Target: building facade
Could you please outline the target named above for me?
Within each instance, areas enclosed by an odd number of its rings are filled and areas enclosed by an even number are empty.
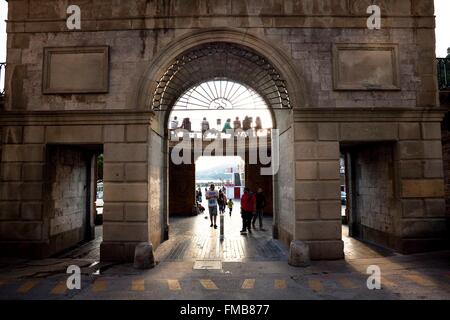
[[[214,78],[226,78],[249,86],[264,98],[273,114],[274,126],[279,132],[279,170],[272,177],[273,188],[274,236],[285,242],[301,240],[309,244],[312,259],[339,259],[344,257],[341,234],[340,157],[345,156],[351,235],[406,253],[444,248],[447,240],[441,134],[442,110],[439,106],[435,62],[434,6],[432,0],[376,0],[381,12],[381,29],[368,28],[370,0],[264,0],[120,1],[10,0],[7,26],[8,36],[5,99],[0,114],[1,135],[0,200],[0,250],[1,254],[29,257],[44,257],[52,255],[91,237],[96,154],[104,153],[104,198],[102,260],[131,261],[136,243],[150,241],[156,247],[167,238],[170,185],[167,126],[169,113],[177,98],[194,85]],[[80,29],[69,30],[67,7],[73,4],[80,8]]]

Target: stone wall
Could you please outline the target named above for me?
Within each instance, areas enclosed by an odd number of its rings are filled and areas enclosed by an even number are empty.
[[[85,207],[82,212],[86,213],[85,195],[82,196],[82,188],[86,192],[86,176],[81,173],[88,164],[81,165],[81,153],[88,155],[104,152],[104,241],[101,249],[105,258],[116,260],[126,260],[133,256],[135,243],[149,240],[148,219],[148,156],[151,145],[147,144],[151,114],[147,113],[134,114],[130,113],[106,113],[96,114],[91,112],[72,114],[4,114],[2,120],[6,125],[2,127],[6,133],[3,137],[0,176],[1,180],[0,191],[0,226],[1,230],[0,245],[2,255],[11,255],[27,257],[44,257],[67,248],[83,238],[84,230],[77,228],[80,224],[81,207]],[[157,239],[162,227],[155,225],[154,230],[155,240],[158,244],[162,239]],[[51,152],[55,145],[64,146],[61,151]]]
[[[69,247],[73,246],[86,239],[86,232],[90,226],[90,220],[87,213],[88,189],[88,160],[87,155],[80,150],[75,148],[54,147],[49,149],[48,178],[48,186],[50,189],[44,196],[44,201],[45,213],[49,220],[49,233],[50,241],[56,243],[53,251],[58,252]]]
[[[450,240],[450,127],[447,119],[447,122],[444,122],[442,128],[442,134],[443,156],[443,165],[445,181],[445,200],[447,227],[447,236]]]
[[[3,245],[2,250],[3,255],[15,255],[18,251],[25,256],[34,257],[41,255],[41,249],[34,244],[44,240],[45,234],[43,215],[43,185],[45,158],[44,131],[40,126],[31,126],[13,125],[11,126],[3,126],[3,133],[0,175],[0,241]]]
[[[326,257],[330,259],[343,258],[343,244],[341,240],[340,189],[340,155],[338,137],[338,125],[334,123],[305,123],[299,119],[303,118],[299,115],[295,119],[294,131],[295,187],[295,211],[296,215],[295,238],[308,242],[311,248],[311,255],[313,259],[320,259]]]
[[[292,110],[274,110],[274,121],[280,130],[280,170],[275,179],[276,206],[280,211],[274,222],[280,238],[287,242],[294,238],[309,243],[313,259],[343,258],[340,223],[339,146],[349,143],[392,142],[395,146],[397,207],[401,208],[395,218],[399,226],[397,250],[411,252],[442,247],[442,233],[445,228],[441,138],[439,127],[443,112],[438,109],[435,60],[434,9],[432,0],[379,0],[383,15],[382,30],[368,30],[366,9],[373,1],[348,0],[264,1],[249,0],[135,1],[87,0],[80,4],[82,12],[82,30],[73,32],[66,29],[66,0],[9,0],[9,4],[5,111],[1,115],[2,136],[0,243],[3,249],[44,243],[47,237],[42,211],[43,187],[42,168],[46,160],[45,149],[47,144],[97,144],[104,147],[105,163],[104,241],[101,248],[102,260],[131,260],[136,242],[151,240],[158,244],[167,209],[167,175],[164,131],[168,113],[161,112],[154,132],[161,138],[149,139],[150,113],[156,83],[180,54],[191,48],[215,41],[235,43],[263,56],[285,79]],[[109,78],[108,93],[72,94],[42,94],[44,47],[87,47],[109,46]],[[369,44],[373,46],[391,45],[398,49],[398,87],[387,90],[338,90],[334,87],[333,52],[337,44]],[[9,121],[10,112],[22,112]],[[195,77],[212,73],[206,69]]]
[[[167,191],[164,182],[164,175],[167,169],[167,167],[160,155],[164,152],[163,148],[164,145],[162,140],[155,132],[151,130],[149,140],[149,156],[150,160],[149,169],[149,194],[153,195],[149,198],[148,219],[150,239],[153,245],[157,247],[163,240],[168,239],[164,233],[166,231],[167,213],[168,215],[165,198],[166,200]]]
[[[136,99],[139,81],[144,75],[154,57],[170,43],[182,35],[199,28],[239,28],[247,33],[262,38],[274,47],[283,50],[297,69],[307,89],[303,98],[295,107],[305,106],[316,107],[392,107],[435,106],[437,101],[434,61],[434,14],[432,1],[403,0],[399,1],[379,1],[385,15],[382,30],[373,31],[366,28],[365,11],[369,2],[359,1],[255,1],[224,1],[220,3],[220,13],[207,1],[178,1],[165,5],[158,1],[151,2],[137,1],[132,5],[122,0],[111,5],[110,1],[87,1],[80,5],[83,19],[81,32],[65,32],[65,2],[53,0],[39,1],[39,6],[32,1],[14,0],[9,3],[8,67],[6,88],[9,93],[7,109],[19,110],[120,109],[143,108]],[[41,95],[43,47],[86,46],[110,45],[110,81],[108,94]],[[399,44],[400,81],[401,91],[333,91],[332,70],[332,45],[336,43],[368,43],[373,44],[392,43]]]
[[[149,163],[149,125],[109,125],[104,127],[104,194],[103,241],[101,247],[101,253],[106,260],[114,260],[131,261],[134,256],[134,246],[139,242],[149,241],[148,215],[149,211],[149,185],[148,181]]]
[[[353,154],[355,186],[354,194],[356,207],[353,216],[357,221],[351,219],[350,223],[357,223],[358,237],[368,241],[389,247],[394,247],[391,237],[396,234],[398,227],[394,225],[395,217],[398,215],[396,201],[397,196],[395,190],[395,164],[393,156],[393,147],[388,144],[369,144],[361,148],[357,147]]]
[[[278,173],[275,178],[276,180],[274,193],[275,197],[275,233],[286,245],[294,238],[296,216],[293,214],[297,208],[294,208],[295,194],[296,187],[294,178],[292,174],[293,170],[294,170],[293,165],[294,152],[293,148],[280,148],[280,167]],[[287,146],[292,145],[293,137],[293,129],[291,128],[281,134],[280,138],[280,146]]]

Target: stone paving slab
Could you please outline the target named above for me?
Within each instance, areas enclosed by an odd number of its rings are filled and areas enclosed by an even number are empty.
[[[313,262],[311,267],[303,268],[295,268],[282,261],[274,262],[263,261],[245,262],[224,262],[222,270],[192,270],[193,262],[163,262],[150,270],[134,270],[131,264],[114,265],[99,274],[86,274],[82,276],[82,290],[60,290],[67,277],[65,273],[54,274],[44,277],[23,277],[19,271],[14,278],[10,273],[7,278],[0,270],[0,299],[202,299],[347,299],[450,299],[450,272],[448,267],[441,267],[446,263],[449,252],[442,252],[437,254],[430,254],[430,260],[441,261],[441,265],[425,266],[427,255],[409,256],[409,267],[390,272],[384,273],[382,268],[382,290],[368,290],[366,284],[368,275],[363,271],[356,270],[346,261]],[[397,265],[396,257],[385,257],[384,261],[365,259],[365,263],[382,262],[387,266]]]

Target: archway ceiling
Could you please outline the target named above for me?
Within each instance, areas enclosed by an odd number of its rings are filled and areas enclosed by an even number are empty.
[[[273,109],[290,108],[290,102],[285,82],[279,73],[266,59],[244,47],[227,43],[210,43],[190,50],[179,56],[175,60],[158,82],[153,98],[153,110],[158,111],[169,110],[180,96],[192,87],[204,81],[223,78],[235,81],[250,87],[261,95],[269,106]]]

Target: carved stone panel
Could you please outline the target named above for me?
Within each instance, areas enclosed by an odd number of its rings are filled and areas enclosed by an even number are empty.
[[[399,90],[398,51],[398,46],[394,44],[336,44],[333,49],[333,56],[334,90]]]
[[[98,47],[73,47],[51,48],[44,48],[43,87],[43,94],[49,94],[80,93],[104,93],[108,92],[109,65],[109,48],[106,46]]]

